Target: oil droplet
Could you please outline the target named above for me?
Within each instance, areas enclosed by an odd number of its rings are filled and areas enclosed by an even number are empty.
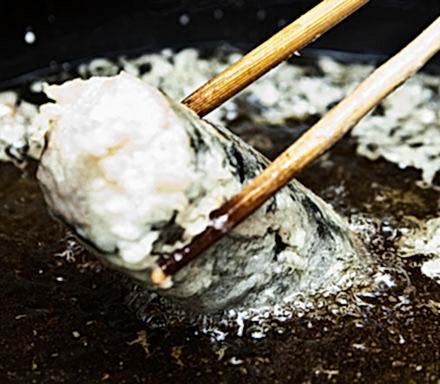
[[[25,34],[24,39],[26,43],[30,45],[35,43],[36,39],[36,35],[35,34],[32,30],[28,28]]]
[[[185,14],[180,15],[179,20],[180,25],[185,26],[187,26],[190,22],[190,17],[189,15],[184,13]]]
[[[214,19],[219,20],[223,19],[224,13],[222,9],[216,9],[215,11],[214,9],[213,15]]]
[[[257,19],[261,21],[265,19],[266,17],[266,11],[263,9],[259,9],[261,10],[258,10],[256,15]]]
[[[280,19],[277,23],[277,27],[280,28],[281,28],[287,25],[287,20],[283,19]]]

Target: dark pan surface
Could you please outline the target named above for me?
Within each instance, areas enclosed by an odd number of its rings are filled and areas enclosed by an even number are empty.
[[[2,6],[0,14],[0,39],[2,50],[0,65],[0,84],[6,85],[20,81],[19,77],[40,69],[56,72],[66,63],[102,55],[108,56],[123,52],[142,52],[168,47],[178,48],[188,46],[213,46],[223,41],[247,49],[254,46],[319,2],[318,0],[153,0],[147,1],[131,0],[118,2],[77,0],[73,2],[62,2],[54,0],[35,0],[33,1],[5,2]],[[440,13],[440,2],[436,0],[371,0],[369,4],[311,45],[312,49],[329,49],[371,55],[387,56],[398,50],[414,37]],[[27,30],[35,32],[36,40],[34,44],[26,44],[24,38]],[[179,22],[182,15],[188,16],[188,23]]]

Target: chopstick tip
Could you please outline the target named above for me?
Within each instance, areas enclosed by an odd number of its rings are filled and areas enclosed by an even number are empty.
[[[151,282],[156,286],[163,289],[167,289],[171,287],[172,285],[172,281],[171,277],[166,274],[165,273],[160,266],[156,266],[151,272],[150,277]]]

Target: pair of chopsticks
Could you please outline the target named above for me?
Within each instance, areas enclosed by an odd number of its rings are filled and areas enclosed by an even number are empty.
[[[327,150],[340,139],[362,118],[375,107],[389,94],[415,73],[440,50],[440,16],[432,24],[401,51],[378,68],[349,95],[330,111],[277,158],[258,176],[253,179],[238,193],[211,214],[211,224],[188,245],[166,258],[161,258],[149,277],[153,283],[159,286],[165,286],[174,274],[197,256],[216,242],[230,230],[244,220],[309,164]],[[299,19],[294,22],[197,90],[183,101],[199,115],[203,115],[212,110],[279,63],[326,31],[360,7],[369,0],[325,0]]]

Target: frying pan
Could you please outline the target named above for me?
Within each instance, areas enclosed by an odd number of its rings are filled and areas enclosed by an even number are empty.
[[[32,162],[24,173],[10,165],[0,164],[0,304],[0,383],[87,383],[220,382],[371,383],[438,382],[440,375],[440,327],[438,317],[425,303],[440,301],[440,292],[435,283],[423,279],[410,264],[407,272],[415,283],[377,298],[368,316],[361,313],[312,320],[301,316],[287,327],[277,329],[261,341],[231,335],[224,340],[212,342],[211,338],[200,333],[199,320],[182,320],[177,314],[172,316],[164,312],[160,300],[135,293],[139,289],[116,272],[106,270],[85,251],[77,247],[65,228],[49,217],[33,175],[35,166]],[[134,55],[163,48],[203,47],[210,48],[226,43],[244,50],[251,48],[319,2],[294,0],[163,0],[112,2],[79,0],[71,2],[37,1],[2,4],[0,15],[0,38],[2,49],[0,64],[0,88],[19,87],[25,83],[98,56],[115,57],[121,54]],[[440,2],[436,0],[374,0],[368,5],[303,51],[308,58],[328,52],[341,60],[381,60],[393,53],[414,37],[440,13]],[[369,189],[371,179],[389,189],[414,193],[427,204],[415,214],[424,217],[435,211],[436,193],[414,188],[417,171],[409,170],[404,173],[384,161],[373,163],[354,156],[352,144],[347,140],[331,152],[332,160],[346,172],[347,194],[343,203],[324,188],[338,181],[336,173],[315,166],[301,176],[303,182],[326,198],[340,203],[339,211],[372,202]],[[416,303],[405,312],[391,310],[388,301],[405,295],[413,296]],[[58,257],[67,248],[72,250],[74,261]],[[25,34],[31,30],[37,39],[31,45],[25,41]],[[389,206],[386,213],[392,217],[395,208]],[[440,65],[440,58],[436,56],[431,65]],[[383,206],[375,206],[383,215]],[[145,298],[149,305],[139,304]]]

